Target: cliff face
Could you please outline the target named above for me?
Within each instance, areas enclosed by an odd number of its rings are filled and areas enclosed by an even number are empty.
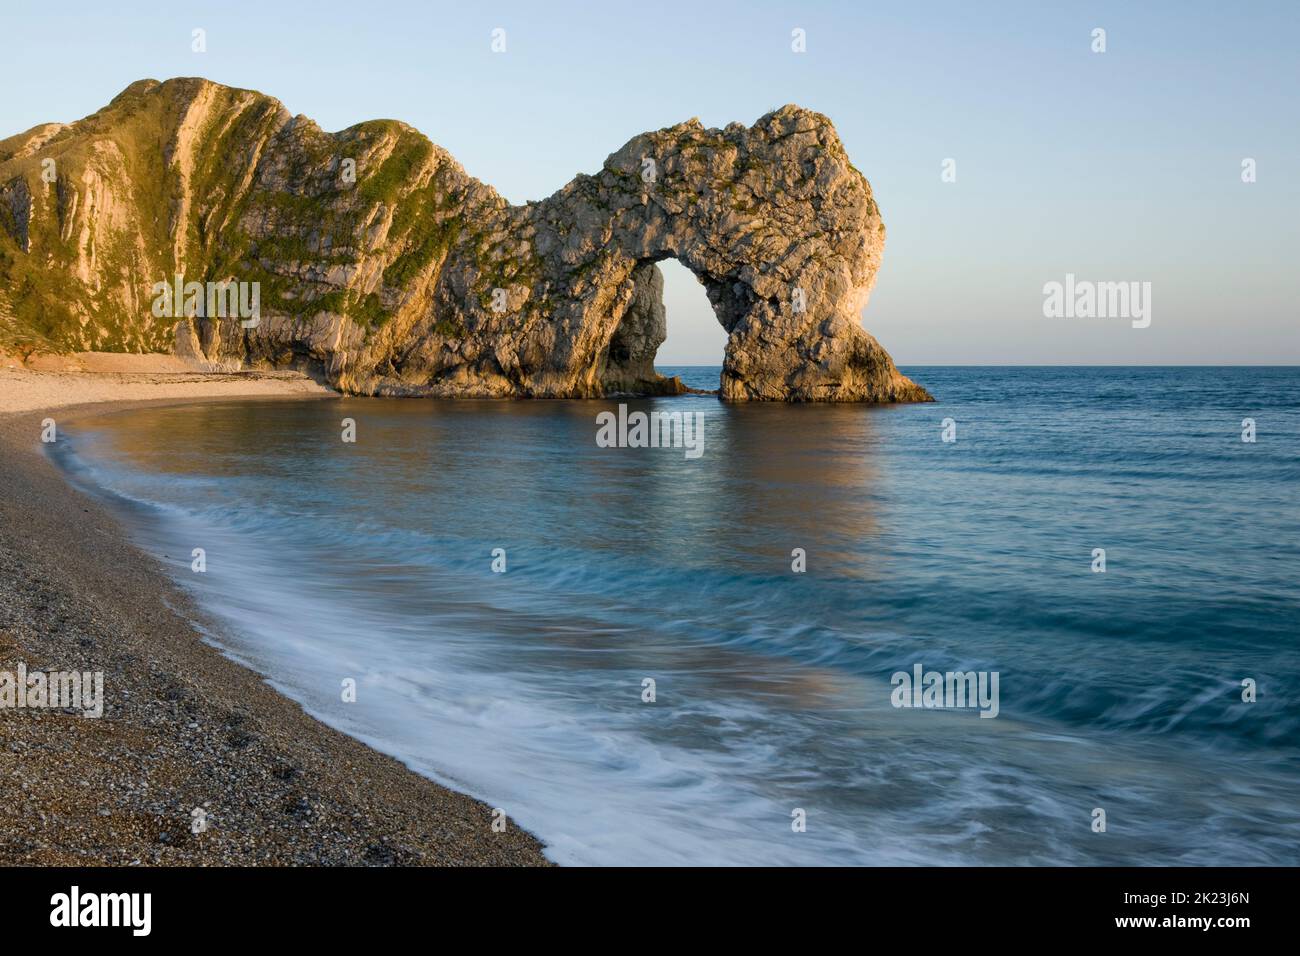
[[[223,365],[313,365],[340,389],[363,394],[596,397],[618,391],[665,392],[677,386],[653,372],[654,353],[666,334],[659,261],[674,256],[699,277],[728,336],[721,394],[731,400],[916,401],[930,396],[902,375],[858,320],[879,263],[885,231],[867,181],[850,163],[829,119],[789,105],[749,126],[704,129],[696,120],[638,136],[608,158],[596,176],[581,175],[546,200],[513,207],[418,132],[397,121],[371,121],[331,135],[267,96],[195,79],[135,82],[100,112],[69,126],[46,125],[0,142],[0,340],[69,350],[174,351]],[[257,284],[257,321],[158,310],[156,284],[183,282]]]

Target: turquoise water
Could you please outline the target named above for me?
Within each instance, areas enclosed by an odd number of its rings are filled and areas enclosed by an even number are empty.
[[[628,401],[629,409],[703,412],[704,455],[691,460],[676,448],[597,448],[596,415],[619,401],[453,402],[348,399],[139,409],[83,422],[55,450],[68,472],[115,503],[142,546],[160,556],[205,607],[213,640],[324,720],[505,811],[544,840],[553,859],[565,863],[1294,864],[1300,856],[1300,650],[1300,368],[909,368],[905,369],[941,401],[901,407],[726,405],[707,395]],[[922,667],[999,673],[999,713],[893,707],[891,674]],[[664,369],[701,388],[716,388],[718,369]],[[356,420],[357,442],[341,442],[341,419]],[[357,702],[340,699],[343,679],[357,680]],[[1246,417],[1257,420],[1258,441],[1241,442]],[[191,550],[205,549],[207,571],[191,571]],[[1241,701],[1245,678],[1257,682],[1257,702]],[[956,442],[940,440],[945,417],[956,421]],[[1106,549],[1106,572],[1093,572],[1093,549]],[[1093,832],[1094,808],[1106,810],[1107,832]],[[805,550],[806,572],[791,571],[793,549]],[[505,549],[506,572],[491,570],[495,548]],[[791,830],[795,809],[806,812],[806,832]],[[646,678],[655,681],[655,702],[641,700]]]

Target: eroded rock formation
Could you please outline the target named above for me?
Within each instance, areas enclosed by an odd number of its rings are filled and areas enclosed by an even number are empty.
[[[193,79],[136,82],[97,114],[67,126],[47,125],[0,142],[0,335],[40,340],[58,348],[177,352],[228,367],[311,365],[344,390],[362,394],[593,397],[619,392],[661,393],[679,387],[653,371],[654,354],[666,335],[661,276],[655,263],[674,256],[699,278],[728,337],[720,394],[730,400],[914,402],[930,396],[904,376],[858,321],[882,255],[884,227],[866,179],[852,166],[828,118],[790,105],[746,126],[706,129],[695,120],[636,137],[607,159],[596,175],[580,175],[548,199],[516,207],[468,174],[443,150],[403,123],[375,120],[330,135],[267,96]],[[255,325],[236,317],[156,315],[156,286],[178,275],[198,283],[258,283],[261,312]]]

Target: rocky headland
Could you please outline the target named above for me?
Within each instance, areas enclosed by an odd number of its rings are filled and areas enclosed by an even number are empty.
[[[307,371],[341,391],[372,395],[593,398],[618,393],[662,394],[683,390],[680,382],[657,375],[652,361],[666,334],[659,261],[675,257],[699,278],[728,337],[720,393],[727,400],[890,402],[930,400],[927,391],[904,376],[859,320],[879,266],[886,232],[868,182],[852,164],[827,117],[788,105],[747,126],[707,129],[695,120],[637,136],[607,158],[596,175],[580,175],[547,199],[513,206],[417,131],[395,120],[370,121],[330,134],[264,94],[187,78],[134,83],[96,114],[69,125],[48,124],[0,141],[0,349],[22,352],[169,352],[211,369],[292,368]]]

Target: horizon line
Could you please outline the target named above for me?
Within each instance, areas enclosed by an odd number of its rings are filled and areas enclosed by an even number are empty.
[[[1300,363],[1162,363],[951,363],[897,362],[897,367],[901,369],[906,367],[941,368],[1300,368]],[[722,363],[656,362],[656,366],[687,368],[720,368]]]

